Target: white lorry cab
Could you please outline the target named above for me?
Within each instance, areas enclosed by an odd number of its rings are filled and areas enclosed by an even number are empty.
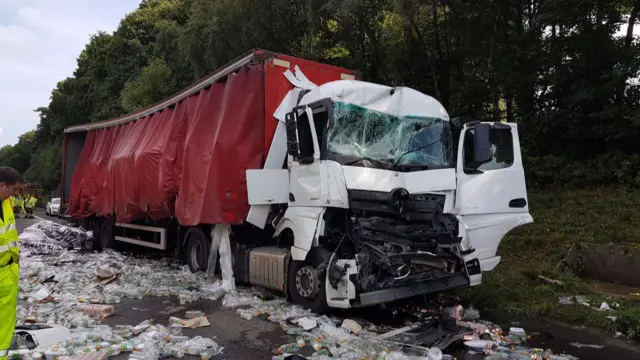
[[[277,131],[269,154],[275,161],[266,165],[264,170],[247,170],[249,201],[252,207],[247,221],[264,228],[266,208],[282,203],[281,211],[273,221],[278,244],[286,244],[292,261],[284,278],[294,302],[318,310],[325,307],[344,308],[373,305],[462,286],[480,284],[483,272],[493,270],[499,262],[498,247],[504,236],[513,229],[533,221],[528,209],[526,188],[517,124],[474,122],[456,128],[442,105],[435,99],[410,88],[385,86],[353,80],[339,80],[315,87],[305,82],[304,74],[299,74],[298,86],[283,103],[275,116],[281,120],[281,131]],[[459,140],[454,143],[453,132],[459,132]],[[281,166],[286,154],[286,167]]]

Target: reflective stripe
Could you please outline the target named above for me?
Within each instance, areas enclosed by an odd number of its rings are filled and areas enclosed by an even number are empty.
[[[9,350],[0,350],[0,357],[7,356],[8,356]]]
[[[13,224],[13,223],[4,227],[0,227],[0,236],[8,231],[13,230],[17,230],[16,224]]]
[[[18,247],[18,243],[16,242],[9,242],[8,245],[6,245],[0,246],[0,254],[4,253],[5,252],[10,250],[10,248],[17,247]]]

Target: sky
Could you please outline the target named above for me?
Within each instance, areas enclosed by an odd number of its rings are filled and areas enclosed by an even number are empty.
[[[137,8],[141,0],[0,0],[0,146],[17,143],[19,135],[36,128],[40,118],[33,110],[39,107],[48,105],[51,91],[59,81],[71,76],[76,67],[76,59],[87,44],[91,35],[99,31],[113,32],[123,17]]]

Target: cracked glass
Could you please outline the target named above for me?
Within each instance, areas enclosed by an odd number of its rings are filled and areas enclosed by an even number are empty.
[[[374,167],[403,169],[403,167],[420,169],[441,168],[451,167],[453,163],[451,129],[448,121],[439,118],[412,116],[399,117],[376,111],[355,105],[336,101],[333,106],[333,117],[327,132],[327,145],[328,157],[343,164],[354,165],[366,161],[373,163]]]

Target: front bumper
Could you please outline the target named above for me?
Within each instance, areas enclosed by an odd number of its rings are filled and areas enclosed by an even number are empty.
[[[451,289],[470,285],[469,277],[464,273],[456,273],[449,277],[427,280],[418,283],[369,292],[360,294],[360,306],[368,306],[375,305],[427,294],[442,292]]]

